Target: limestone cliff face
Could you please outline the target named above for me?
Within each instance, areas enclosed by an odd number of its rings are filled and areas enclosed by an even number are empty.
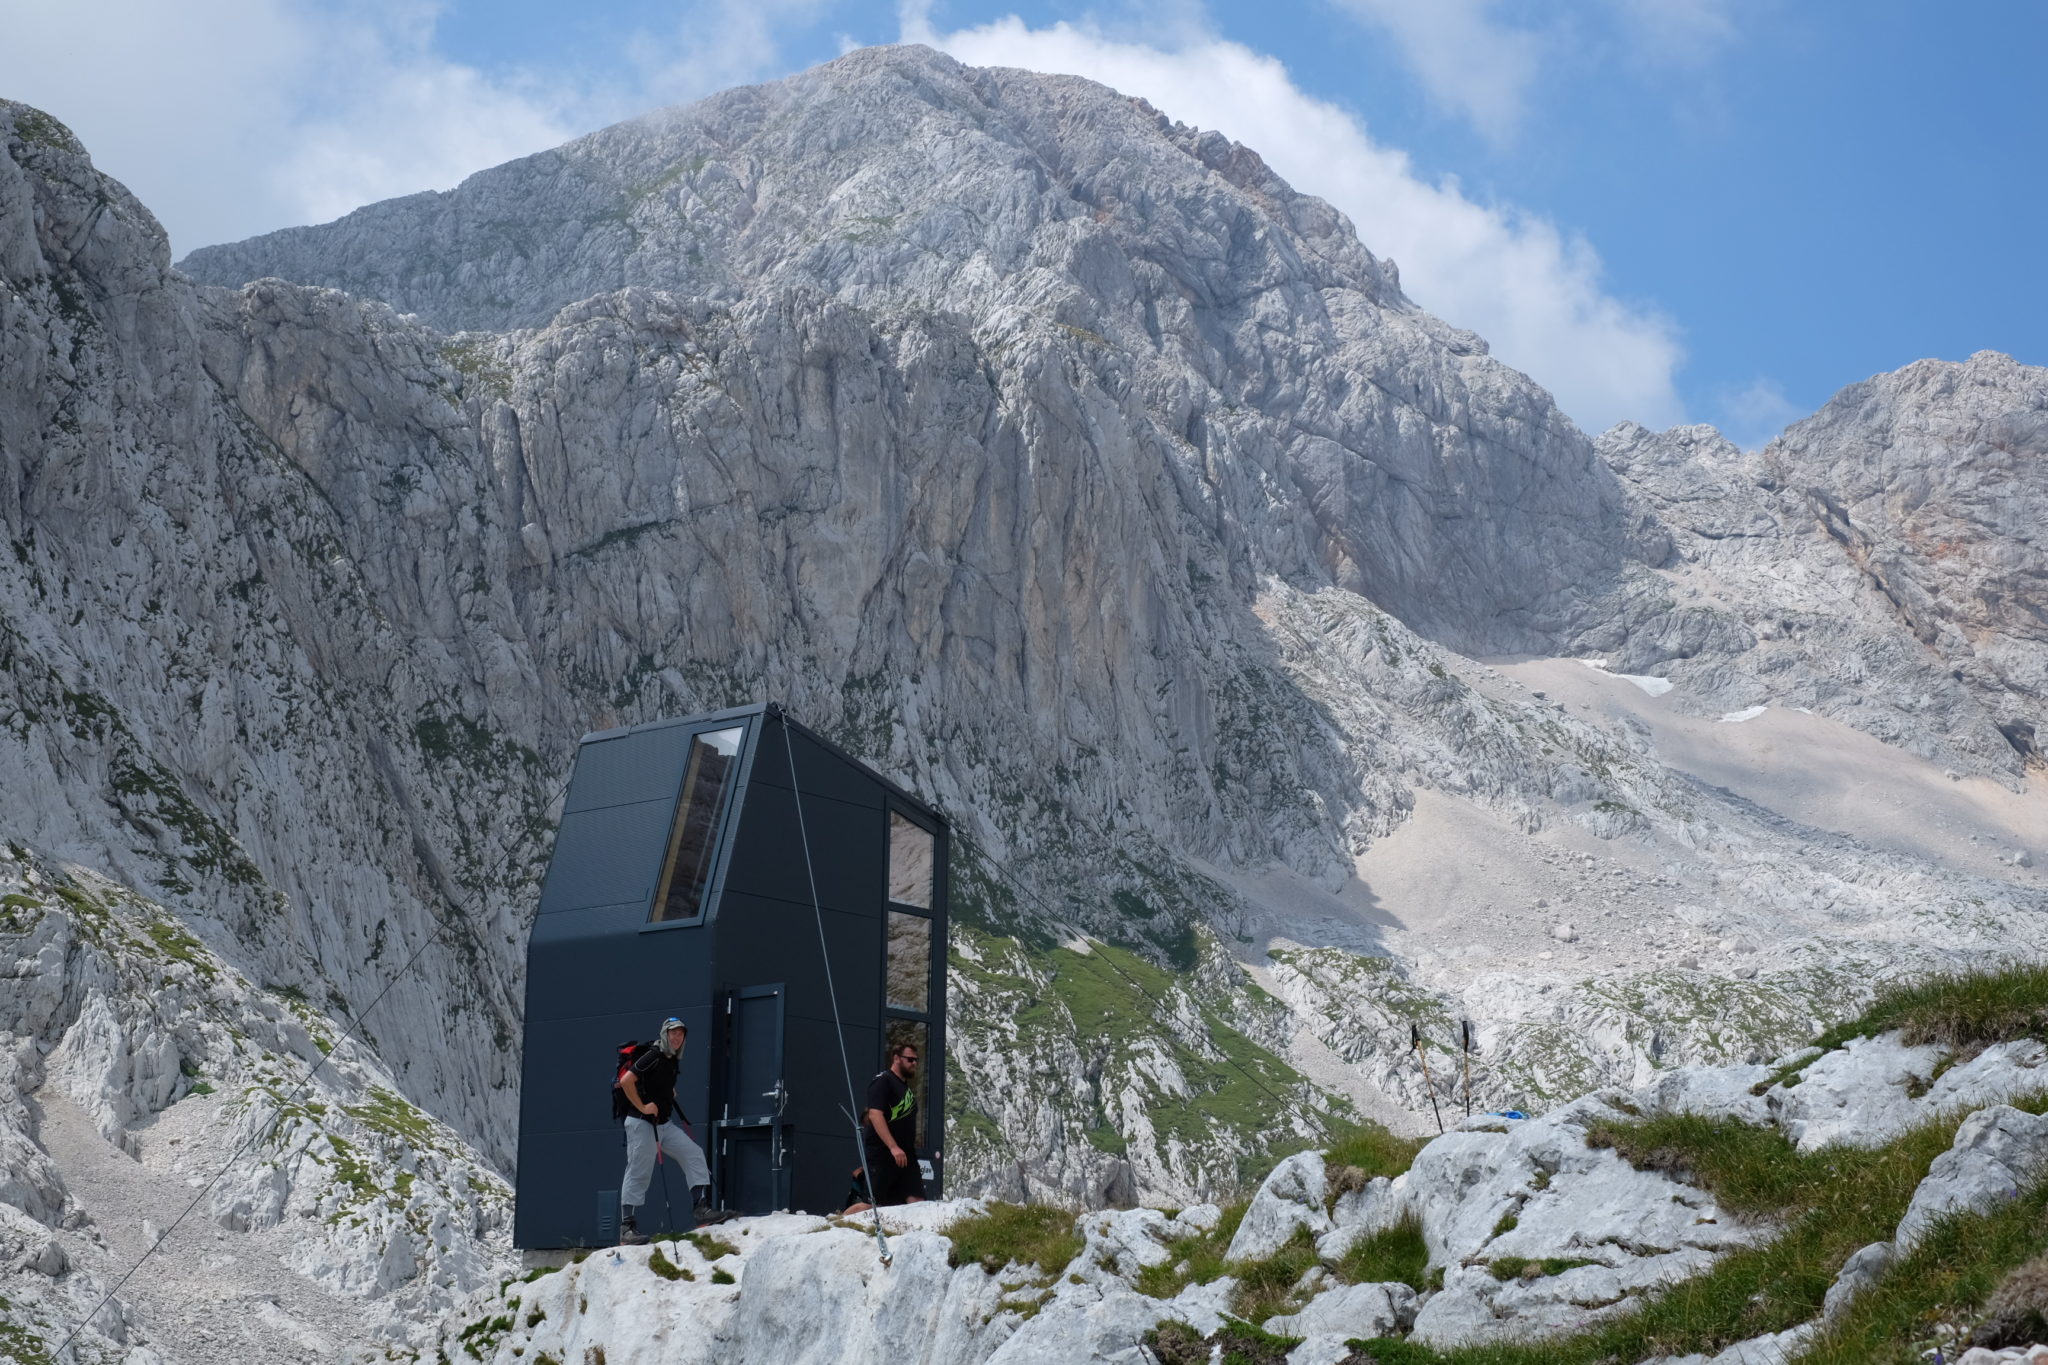
[[[1080,79],[970,68],[918,47],[864,50],[802,76],[649,116],[475,176],[455,190],[373,205],[335,223],[195,252],[181,266],[196,278],[233,287],[267,274],[383,300],[444,329],[540,328],[581,299],[635,286],[730,305],[791,290],[813,291],[878,316],[951,318],[1012,407],[1027,397],[1025,442],[1039,450],[1099,438],[1112,425],[1129,452],[1109,467],[1150,469],[1160,510],[1201,528],[1237,597],[1264,572],[1357,590],[1419,629],[1472,649],[1532,648],[1571,619],[1587,588],[1616,572],[1621,547],[1607,524],[1618,492],[1584,439],[1529,380],[1486,357],[1484,343],[1417,310],[1336,211],[1282,183],[1251,150],[1170,122],[1144,104]],[[1071,387],[1087,404],[1048,401]]]

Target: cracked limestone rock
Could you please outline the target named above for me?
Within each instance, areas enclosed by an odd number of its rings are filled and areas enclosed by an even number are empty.
[[[1996,1105],[1973,1112],[1958,1128],[1951,1149],[1936,1158],[1916,1190],[1893,1238],[1900,1255],[1910,1252],[1940,1218],[1957,1213],[1987,1213],[2012,1200],[2036,1183],[2048,1165],[2048,1119],[2004,1105]]]

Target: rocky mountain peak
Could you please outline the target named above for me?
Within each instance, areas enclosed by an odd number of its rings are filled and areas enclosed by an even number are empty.
[[[1197,306],[1221,302],[1245,274],[1275,284],[1365,291],[1378,302],[1406,306],[1390,276],[1329,206],[1287,188],[1251,149],[1172,123],[1145,105],[1081,78],[970,68],[924,47],[870,47],[784,81],[725,92],[689,106],[660,110],[473,176],[456,189],[374,204],[325,227],[293,229],[192,253],[180,266],[197,280],[233,285],[268,274],[382,299],[448,330],[541,326],[565,304],[630,285],[727,300],[767,285],[807,284],[858,302],[901,300],[977,316],[1017,295],[1054,307],[1068,301],[1043,294],[1097,256],[1157,259]],[[1085,282],[1131,292],[1127,265]],[[1128,316],[1111,296],[1077,322]]]

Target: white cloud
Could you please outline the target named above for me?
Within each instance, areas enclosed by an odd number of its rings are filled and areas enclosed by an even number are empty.
[[[665,105],[695,100],[716,91],[754,82],[783,72],[782,35],[816,21],[829,7],[828,0],[702,0],[685,8],[669,31],[637,34],[629,54],[647,105]]]
[[[1397,260],[1410,297],[1443,318],[1485,336],[1498,356],[1548,386],[1566,412],[1592,431],[1626,418],[1659,427],[1684,419],[1673,376],[1683,356],[1672,324],[1656,312],[1623,302],[1605,291],[1598,254],[1583,239],[1521,209],[1475,204],[1452,181],[1430,184],[1417,175],[1406,154],[1375,144],[1355,116],[1300,91],[1279,61],[1234,43],[1194,33],[1170,49],[1107,37],[1095,29],[1064,23],[1034,30],[1015,17],[947,34],[934,30],[921,3],[901,9],[905,40],[929,43],[970,64],[1011,66],[1086,76],[1147,100],[1175,118],[1219,131],[1255,149],[1294,186],[1325,198],[1350,217],[1368,248]]]
[[[824,0],[699,0],[680,9],[667,29],[637,34],[595,85],[560,75],[488,72],[445,58],[434,49],[438,0],[343,0],[319,7],[296,0],[215,0],[174,6],[158,0],[95,0],[89,11],[62,5],[9,5],[0,51],[0,94],[42,107],[74,129],[101,168],[127,184],[166,224],[176,253],[289,225],[327,220],[376,199],[452,186],[480,169],[551,146],[654,105],[684,101],[781,71],[778,30],[814,19]]]
[[[1509,141],[1520,123],[1530,86],[1538,74],[1544,41],[1537,33],[1499,22],[1491,0],[1336,0],[1338,7],[1390,36],[1423,86],[1437,102],[1462,115],[1485,136],[1496,142]]]
[[[1760,376],[1741,388],[1725,391],[1718,397],[1719,423],[1725,435],[1746,450],[1758,450],[1794,422],[1808,415],[1809,411],[1800,407],[1787,398],[1778,382]]]
[[[574,129],[574,93],[522,87],[439,57],[432,50],[433,6],[421,0],[375,0],[319,10],[285,0],[221,0],[201,5],[165,5],[156,0],[100,0],[87,23],[72,6],[13,6],[0,56],[0,91],[44,108],[74,128],[102,168],[128,185],[166,223],[176,251],[286,225],[328,218],[376,198],[451,185],[476,169],[562,141]]]
[[[1637,55],[1657,62],[1678,65],[1695,65],[1710,59],[1737,37],[1734,0],[1609,0],[1623,25]]]
[[[1738,37],[1737,7],[1771,0],[1586,0],[1535,7],[1510,5],[1508,0],[1331,0],[1337,10],[1386,37],[1427,94],[1442,108],[1460,117],[1498,147],[1512,142],[1520,131],[1539,85],[1583,79],[1592,68],[1617,63],[1657,79],[1668,79],[1672,68],[1702,68]],[[1513,22],[1502,13],[1513,7],[1524,22]]]

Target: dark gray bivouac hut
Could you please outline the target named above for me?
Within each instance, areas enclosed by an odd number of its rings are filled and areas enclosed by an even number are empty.
[[[842,1207],[856,1160],[842,1042],[858,1106],[893,1037],[920,1044],[920,1147],[929,1159],[932,1194],[942,1183],[947,825],[935,811],[769,704],[591,734],[580,745],[529,945],[514,1241],[526,1249],[604,1245],[614,1240],[625,1146],[608,1094],[618,1044],[651,1038],[664,1016],[677,1015],[690,1027],[679,1091],[690,1128],[712,1163],[715,1206],[750,1213],[786,1208],[826,1212]],[[659,1173],[639,1226],[655,1236],[689,1227],[689,1196],[672,1164]],[[841,1030],[836,1040],[820,917]]]

